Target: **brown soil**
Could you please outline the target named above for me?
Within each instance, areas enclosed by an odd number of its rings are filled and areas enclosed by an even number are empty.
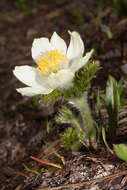
[[[0,80],[0,150],[0,190],[35,190],[50,189],[54,190],[61,189],[69,189],[97,190],[102,189],[106,190],[127,189],[127,173],[122,162],[117,159],[106,152],[105,148],[99,146],[97,151],[85,151],[81,153],[74,153],[69,150],[64,150],[60,145],[59,139],[60,133],[64,130],[65,126],[56,126],[53,118],[57,107],[52,105],[47,108],[41,106],[38,108],[34,106],[32,99],[20,96],[16,91],[15,88],[21,85],[13,75],[12,71],[15,65],[34,65],[31,56],[31,46],[33,38],[43,36],[50,37],[53,31],[57,31],[65,40],[69,42],[68,30],[74,30],[79,31],[85,42],[86,51],[95,48],[96,52],[96,58],[99,60],[102,67],[98,73],[96,78],[92,83],[92,90],[98,89],[104,89],[105,83],[109,74],[111,74],[119,79],[123,76],[120,69],[122,64],[126,63],[127,57],[127,28],[127,18],[118,16],[106,3],[102,16],[102,23],[110,27],[111,31],[115,33],[115,38],[109,39],[97,23],[97,19],[98,1],[89,0],[71,1],[63,0],[53,4],[49,3],[36,3],[29,14],[25,14],[16,8],[12,2],[5,0],[0,2]],[[49,159],[50,162],[62,164],[60,158],[54,154],[54,150],[58,151],[60,155],[64,157],[65,163],[62,170],[55,169],[49,167],[44,169],[41,164],[34,162],[29,156],[35,156],[44,159]],[[120,126],[124,126],[125,130],[119,138],[120,141],[126,140],[126,108],[125,106],[124,113],[121,117],[121,121]],[[51,130],[49,135],[46,131],[46,123],[47,119],[51,119]],[[24,170],[24,164],[32,171]],[[80,13],[76,13],[77,8]],[[54,131],[56,135],[53,137]]]

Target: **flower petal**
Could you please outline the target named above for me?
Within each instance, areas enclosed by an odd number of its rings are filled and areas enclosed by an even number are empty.
[[[41,94],[48,94],[52,92],[54,90],[49,89],[51,90],[48,89],[40,88],[26,87],[23,87],[25,88],[20,88],[16,89],[17,91],[18,92],[22,94],[24,96],[29,96],[30,97],[35,96]]]
[[[48,38],[47,38],[41,37],[43,38],[38,38],[34,39],[31,50],[32,56],[32,57],[35,61],[36,62],[37,62],[40,56],[47,51],[50,51],[51,50],[51,46]]]
[[[93,48],[90,52],[86,53],[86,55],[85,56],[81,58],[77,58],[73,60],[70,62],[70,66],[69,67],[72,72],[76,72],[77,71],[81,68],[88,62],[92,55],[94,51]]]
[[[67,87],[71,86],[73,77],[74,77],[74,73],[73,73],[69,70],[67,70],[63,69],[56,73],[52,73],[49,77],[48,79],[49,83],[49,86],[54,89],[59,88],[69,88]]]
[[[74,32],[76,31],[72,32],[69,31],[69,33],[71,37],[69,46],[67,52],[67,56],[69,59],[73,59],[77,57],[81,57],[83,55],[84,51],[84,44],[79,34],[80,33]]]
[[[40,73],[36,68],[29,66],[25,65],[27,66],[16,66],[14,70],[13,69],[13,73],[20,81],[28,86],[33,87],[42,87],[46,88],[46,87],[48,88],[46,81],[47,81]]]
[[[54,32],[51,38],[50,42],[52,46],[52,49],[56,49],[64,54],[66,54],[67,48],[65,41],[55,32]]]

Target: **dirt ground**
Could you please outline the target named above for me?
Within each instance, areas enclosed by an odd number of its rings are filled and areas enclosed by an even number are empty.
[[[68,30],[74,30],[79,31],[85,43],[86,52],[94,47],[96,53],[96,57],[100,62],[101,68],[96,77],[92,83],[92,90],[99,89],[104,89],[107,78],[110,73],[118,79],[122,78],[121,65],[127,62],[127,16],[120,16],[111,10],[111,7],[105,2],[101,17],[102,24],[108,26],[115,36],[111,38],[104,32],[100,24],[98,12],[98,0],[75,0],[71,1],[63,0],[56,3],[36,3],[29,13],[25,13],[17,8],[11,1],[0,1],[0,2],[0,166],[1,170],[0,175],[0,190],[40,190],[47,189],[58,190],[56,189],[67,190],[112,190],[127,189],[127,175],[126,166],[114,156],[109,155],[104,147],[98,147],[98,150],[75,153],[70,150],[66,150],[61,147],[59,137],[65,126],[57,126],[54,121],[54,117],[56,106],[44,107],[39,107],[33,106],[32,99],[23,97],[14,90],[21,85],[13,75],[12,71],[15,65],[34,65],[31,55],[31,46],[32,42],[35,37],[45,36],[50,37],[54,31],[58,32],[69,44],[69,39]],[[118,134],[118,139],[121,143],[126,141],[126,129],[127,123],[126,118],[127,116],[126,107],[121,110],[121,120],[120,124],[122,133]],[[35,156],[44,159],[49,159],[51,162],[63,165],[62,170],[56,169],[52,167],[45,168],[40,164],[32,160],[29,156]],[[46,122],[49,118],[52,124],[50,134],[46,133]],[[61,161],[60,157],[54,153],[54,149],[58,151],[60,155],[64,157],[65,161],[65,166]],[[55,138],[53,135],[55,131]]]

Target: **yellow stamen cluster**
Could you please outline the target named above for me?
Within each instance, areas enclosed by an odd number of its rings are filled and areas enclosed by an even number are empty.
[[[68,60],[66,56],[63,54],[59,52],[57,51],[59,50],[51,50],[53,51],[46,52],[38,61],[38,68],[42,74],[46,76],[53,72],[55,72],[59,70],[62,66],[62,63],[66,62]]]

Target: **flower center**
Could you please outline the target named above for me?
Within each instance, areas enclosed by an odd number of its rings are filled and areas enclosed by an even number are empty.
[[[59,70],[61,68],[62,64],[68,60],[67,56],[66,56],[63,54],[59,52],[57,51],[59,50],[51,50],[53,51],[46,52],[38,61],[38,68],[42,74],[46,76],[53,72],[55,72]]]

